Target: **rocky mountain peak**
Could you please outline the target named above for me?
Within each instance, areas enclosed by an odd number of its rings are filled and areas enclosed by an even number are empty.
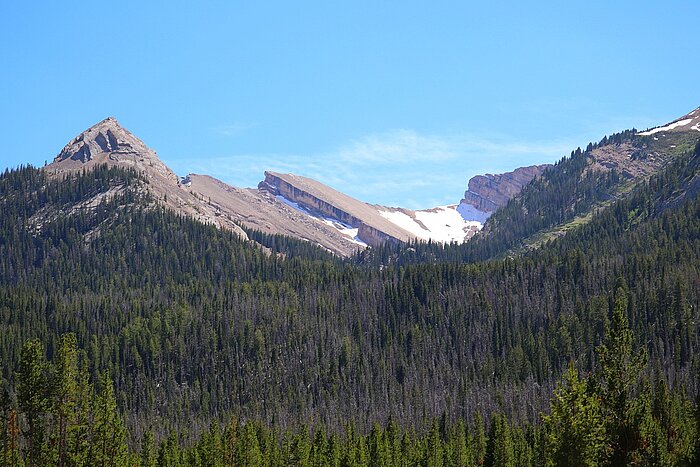
[[[191,183],[188,178],[182,182],[173,171],[158,158],[155,151],[150,148],[141,140],[125,128],[113,117],[108,117],[87,129],[71,140],[45,169],[51,176],[59,176],[104,164],[114,166],[133,168],[145,177],[146,183],[142,188],[150,193],[157,200],[154,204],[159,204],[176,212],[204,222],[234,231],[243,238],[247,238],[246,234],[232,219],[222,216],[220,207],[208,202],[187,190]]]
[[[66,145],[47,168],[50,172],[59,173],[88,168],[98,164],[129,166],[153,176],[163,177],[177,183],[178,178],[158,157],[155,151],[148,147],[144,142],[122,126],[115,118],[110,116],[92,126],[75,137]]]
[[[108,117],[87,129],[71,140],[55,158],[53,163],[69,160],[85,164],[93,160],[108,159],[113,161],[143,159],[148,158],[157,159],[156,153],[145,145],[146,144],[123,127],[119,123],[114,117]]]
[[[461,203],[470,205],[482,212],[490,213],[501,207],[506,205],[508,201],[519,193],[526,184],[536,177],[541,175],[551,165],[547,164],[542,164],[519,168],[511,172],[500,174],[493,174],[479,175],[471,178],[468,183],[468,189],[465,193],[465,196]]]

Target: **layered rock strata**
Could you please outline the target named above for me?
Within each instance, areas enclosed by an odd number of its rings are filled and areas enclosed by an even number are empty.
[[[479,175],[471,178],[468,183],[468,189],[465,193],[464,197],[461,201],[462,204],[469,204],[481,212],[490,213],[507,204],[507,202],[521,191],[523,187],[536,177],[541,175],[551,165],[547,164],[519,168],[511,172],[500,174],[493,174]]]

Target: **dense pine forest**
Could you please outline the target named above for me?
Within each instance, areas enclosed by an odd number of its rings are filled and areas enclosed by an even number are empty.
[[[484,234],[465,245],[386,245],[342,261],[302,241],[250,232],[265,247],[159,208],[144,189],[148,181],[134,171],[103,167],[57,180],[30,166],[6,171],[0,178],[0,354],[2,361],[3,465],[653,465],[697,465],[700,457],[698,396],[700,389],[700,144],[623,197],[613,198],[620,174],[585,172],[586,150],[560,162],[496,215]],[[575,216],[602,199],[611,203],[563,237],[550,239],[539,249],[513,254],[524,237]],[[524,216],[522,206],[536,207],[541,216]],[[87,206],[81,200],[101,194],[101,203]]]

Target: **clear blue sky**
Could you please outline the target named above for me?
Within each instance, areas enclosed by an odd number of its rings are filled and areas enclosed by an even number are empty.
[[[314,177],[365,201],[416,208],[458,202],[472,174],[507,170],[522,165],[557,160],[578,146],[624,128],[656,126],[700,106],[698,27],[700,1],[470,2],[465,1],[241,2],[14,2],[0,1],[0,167],[49,162],[74,135],[111,114],[154,149],[178,174],[207,173],[238,186],[255,186],[266,168]]]

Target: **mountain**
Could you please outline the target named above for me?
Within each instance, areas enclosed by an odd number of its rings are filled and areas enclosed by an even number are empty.
[[[500,174],[488,174],[475,176],[469,180],[468,189],[460,203],[462,205],[469,205],[488,216],[499,208],[506,205],[508,201],[520,193],[523,187],[536,177],[541,175],[550,165],[544,164],[518,168],[511,172]],[[467,206],[460,206],[464,210]]]
[[[377,247],[386,243],[401,244],[417,241],[431,241],[438,244],[463,243],[480,232],[476,241],[465,246],[462,258],[467,259],[484,259],[504,254],[513,254],[540,246],[549,240],[564,235],[573,227],[589,221],[594,211],[606,208],[615,200],[624,198],[640,183],[659,171],[678,156],[692,150],[700,130],[700,107],[668,124],[643,131],[629,130],[609,136],[583,150],[577,149],[554,166],[546,164],[519,168],[509,173],[478,175],[469,180],[468,189],[459,204],[419,210],[369,204],[353,198],[319,182],[299,175],[267,172],[257,188],[236,188],[210,176],[191,174],[181,180],[157,157],[156,153],[111,117],[100,122],[74,138],[45,169],[55,176],[104,164],[111,166],[131,167],[145,174],[147,183],[144,189],[154,197],[154,204],[163,205],[180,214],[233,231],[247,239],[245,229],[271,235],[291,236],[321,247],[341,257],[348,257],[368,246]],[[87,205],[100,202],[95,199],[82,202]]]
[[[565,465],[593,440],[604,465],[628,465],[627,458],[641,465],[699,465],[698,372],[700,365],[700,197],[700,134],[686,123],[686,130],[641,134],[634,130],[615,134],[566,157],[534,179],[486,221],[485,228],[466,244],[388,242],[341,261],[307,241],[271,235],[265,240],[275,252],[282,242],[288,254],[269,254],[233,231],[162,206],[166,193],[156,192],[157,169],[149,173],[147,159],[117,164],[128,148],[125,134],[108,151],[81,141],[48,170],[24,167],[0,173],[0,434],[8,465],[56,465],[62,448],[76,464],[159,465],[272,465],[305,464],[384,465],[389,458],[406,465]],[[295,176],[269,173],[258,193],[286,205],[302,201],[320,218],[328,200],[349,211],[351,201]],[[172,185],[225,217],[214,202],[171,179]],[[77,169],[100,157],[112,160],[88,170]],[[199,176],[199,183],[215,185],[213,179]],[[262,241],[263,233],[251,231],[250,238]],[[559,432],[577,438],[569,445]]]
[[[487,249],[476,257],[484,257],[507,253],[511,254],[542,246],[548,241],[565,235],[573,229],[590,221],[596,212],[607,209],[613,202],[624,199],[632,194],[637,187],[665,169],[670,163],[693,151],[700,136],[700,107],[672,122],[653,129],[640,132],[634,129],[607,136],[597,143],[590,143],[585,150],[577,149],[532,183],[524,187],[521,193],[505,206],[494,214],[486,225],[479,243]]]
[[[132,168],[145,175],[146,183],[144,189],[154,196],[156,202],[180,214],[186,215],[205,223],[213,224],[233,231],[246,239],[246,234],[239,226],[226,217],[220,216],[215,207],[190,193],[182,188],[179,177],[158,158],[157,154],[142,141],[120,125],[115,118],[109,117],[94,125],[71,140],[45,169],[52,177],[59,177],[86,169],[92,169],[102,164],[112,167]],[[89,205],[91,200],[84,200]]]
[[[280,174],[266,171],[264,181],[259,184],[259,188],[269,192],[288,203],[295,205],[308,212],[319,216],[330,222],[338,222],[357,230],[357,237],[369,245],[376,246],[385,242],[405,242],[416,239],[423,240],[431,240],[443,243],[457,242],[461,243],[472,235],[480,227],[479,223],[462,218],[456,210],[455,205],[415,211],[402,208],[394,208],[378,205],[372,205],[359,201],[311,179],[291,174]]]
[[[274,234],[290,235],[319,245],[341,256],[348,256],[368,246],[377,246],[385,242],[405,243],[416,239],[443,242],[463,242],[482,227],[478,221],[465,220],[457,211],[455,205],[417,211],[401,208],[393,208],[365,203],[314,180],[296,175],[265,172],[265,178],[257,188],[236,188],[209,176],[190,174],[183,179],[183,187],[200,199],[205,199],[221,215],[236,221],[247,228]]]
[[[385,242],[404,243],[417,240],[444,243],[462,243],[478,232],[491,211],[519,192],[522,186],[541,171],[531,168],[519,169],[512,173],[485,177],[489,182],[487,187],[478,176],[471,180],[469,193],[480,198],[473,208],[464,203],[421,210],[367,204],[316,181],[299,175],[265,172],[265,179],[255,188],[238,188],[206,175],[191,174],[181,179],[161,161],[153,150],[117,122],[112,116],[81,133],[66,145],[45,170],[55,177],[100,165],[130,167],[146,175],[146,190],[155,198],[155,202],[183,215],[233,231],[245,238],[247,234],[241,227],[269,234],[292,236],[322,247],[342,257],[346,257],[368,246],[378,246]],[[86,204],[94,204],[99,200],[85,200]]]
[[[285,235],[305,240],[318,245],[341,256],[349,256],[365,246],[363,242],[356,239],[357,234],[339,223],[326,223],[278,199],[267,191],[253,188],[236,188],[210,176],[194,174],[190,174],[183,179],[183,187],[198,199],[206,199],[219,215],[233,220],[249,229],[257,230],[269,234]]]
[[[502,194],[507,194],[513,180],[500,175],[477,176],[470,180],[469,189],[458,209],[475,213],[478,207],[485,210],[494,205],[491,201],[484,201],[482,194],[500,201],[501,206],[493,212],[479,211],[485,217],[483,229],[470,241],[455,248],[447,249],[419,244],[410,252],[400,248],[387,247],[385,251],[365,252],[362,260],[370,264],[384,264],[388,261],[399,264],[435,261],[473,262],[505,257],[516,257],[537,250],[587,224],[599,213],[604,212],[616,202],[624,200],[633,195],[637,189],[679,159],[694,151],[700,134],[700,107],[669,123],[643,131],[632,129],[606,136],[596,143],[589,143],[585,149],[578,148],[552,166],[537,166],[513,171],[535,176],[507,201]],[[667,200],[667,204],[677,205],[700,189],[700,182],[696,179],[682,188],[675,200]]]
[[[659,132],[663,138],[669,132],[675,133],[693,131],[700,131],[700,106],[687,114],[667,124],[637,133],[641,136],[647,136],[659,134]]]

